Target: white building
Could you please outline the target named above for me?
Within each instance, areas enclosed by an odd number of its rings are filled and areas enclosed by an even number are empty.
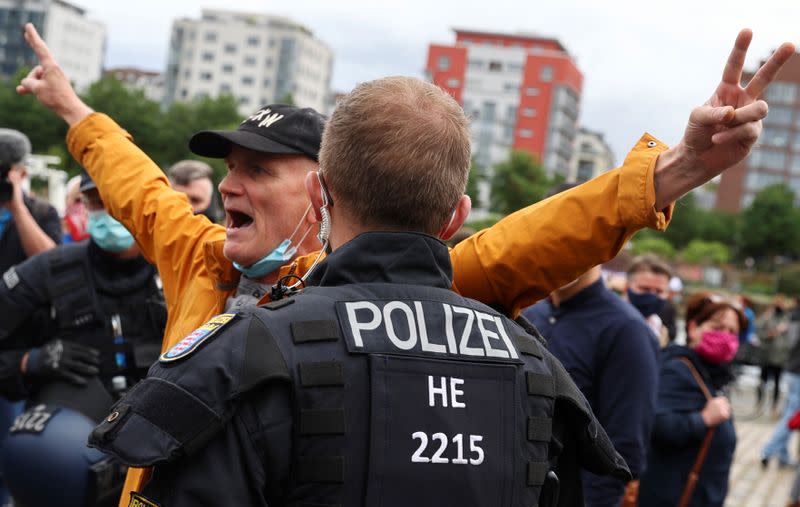
[[[113,76],[124,84],[130,89],[143,91],[145,96],[149,99],[160,104],[164,99],[165,84],[164,79],[164,75],[158,72],[144,70],[135,68],[122,67],[120,68],[108,69],[104,74]]]
[[[34,55],[21,36],[21,30],[26,22],[32,22],[47,42],[58,62],[79,91],[83,91],[92,83],[100,79],[106,47],[106,29],[102,23],[88,19],[84,9],[62,0],[0,0],[0,74],[7,76],[13,75],[22,65],[32,67],[37,63]]]
[[[567,181],[582,183],[597,176],[602,172],[612,169],[615,164],[613,153],[601,134],[581,127],[575,139],[575,147],[567,176]]]
[[[173,23],[166,76],[165,103],[207,96],[214,97],[229,93],[238,99],[240,114],[248,114],[262,105],[283,100],[290,95],[296,105],[324,111],[328,99],[334,53],[327,45],[315,37],[309,29],[287,18],[258,14],[216,10],[203,10],[201,19],[180,19]]]

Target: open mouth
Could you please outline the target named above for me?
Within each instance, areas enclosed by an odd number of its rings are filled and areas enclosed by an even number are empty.
[[[228,229],[237,229],[247,227],[253,223],[253,218],[245,213],[237,211],[231,210],[227,210],[228,218]]]

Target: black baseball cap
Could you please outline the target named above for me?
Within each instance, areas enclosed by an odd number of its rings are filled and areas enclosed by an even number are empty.
[[[198,155],[213,158],[224,158],[229,154],[233,145],[271,154],[294,154],[305,155],[317,161],[326,117],[311,108],[302,108],[281,104],[272,104],[261,108],[242,122],[235,131],[202,131],[193,135],[189,142],[190,151]]]
[[[84,192],[91,189],[95,189],[96,185],[87,172],[82,172],[81,177],[79,188],[79,192]]]

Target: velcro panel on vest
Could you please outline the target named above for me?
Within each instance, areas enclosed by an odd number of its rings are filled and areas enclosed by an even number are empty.
[[[303,362],[298,365],[299,370],[300,382],[303,387],[342,386],[344,385],[343,367],[341,362],[337,361],[326,361],[324,362]]]
[[[259,318],[252,318],[248,327],[245,349],[245,362],[239,389],[244,393],[266,381],[291,381],[291,375],[282,353],[272,334]]]
[[[527,486],[541,486],[544,484],[546,476],[550,468],[550,464],[546,462],[529,462],[527,468]]]
[[[190,454],[206,445],[209,439],[222,428],[222,418],[196,397],[178,386],[154,377],[148,377],[136,385],[126,396],[123,401],[90,435],[89,444],[115,456],[130,465],[140,467],[167,461],[181,453]]]
[[[555,398],[556,394],[556,388],[554,380],[552,376],[544,374],[540,374],[532,372],[526,372],[527,391],[530,396],[542,396],[551,398]]]
[[[326,457],[310,458],[304,457],[297,460],[294,472],[298,482],[305,483],[344,483],[344,457],[340,456]]]
[[[522,336],[514,335],[515,345],[520,353],[536,357],[540,359],[543,359],[543,354],[539,345],[534,339],[528,336]]]
[[[333,341],[341,339],[341,335],[338,322],[334,320],[315,320],[311,321],[295,321],[290,324],[293,342],[297,344],[302,343],[324,341]]]
[[[537,441],[546,442],[551,440],[552,434],[552,419],[544,417],[529,417],[527,424],[527,439],[530,441]]]
[[[320,435],[345,434],[345,415],[343,409],[320,410],[306,409],[301,409],[299,420],[299,434],[303,436],[316,435]]]

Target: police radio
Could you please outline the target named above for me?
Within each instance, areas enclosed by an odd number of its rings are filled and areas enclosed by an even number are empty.
[[[13,188],[12,184],[8,180],[8,175],[11,168],[11,164],[7,163],[0,163],[0,202],[5,202],[10,201],[13,195]]]

